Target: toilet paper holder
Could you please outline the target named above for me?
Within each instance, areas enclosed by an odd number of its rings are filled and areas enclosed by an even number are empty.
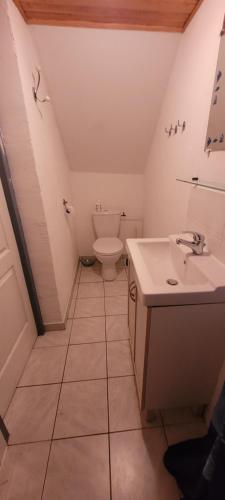
[[[72,206],[69,205],[67,200],[65,199],[63,199],[63,205],[67,214],[71,214],[72,210]]]

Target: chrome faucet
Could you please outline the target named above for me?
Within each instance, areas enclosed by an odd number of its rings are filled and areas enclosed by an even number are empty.
[[[176,241],[177,244],[180,245],[178,244],[184,245],[190,248],[192,248],[191,249],[195,255],[202,255],[205,244],[205,236],[197,232],[191,231],[183,231],[182,234],[189,233],[193,235],[193,241],[189,241],[181,238],[177,238]]]

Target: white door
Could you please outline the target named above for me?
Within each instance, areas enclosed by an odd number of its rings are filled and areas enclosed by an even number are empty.
[[[0,183],[0,415],[4,416],[9,404],[30,352],[37,335],[31,307],[22,269],[15,239],[9,215],[1,182]]]

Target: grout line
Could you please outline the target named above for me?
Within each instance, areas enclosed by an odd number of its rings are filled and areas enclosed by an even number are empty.
[[[105,330],[106,350],[106,365],[107,385],[107,402],[108,422],[108,440],[109,460],[109,478],[110,496],[110,500],[112,500],[112,483],[111,464],[111,457],[110,438],[110,420],[109,397],[109,386],[108,367],[108,354],[107,345],[106,326],[106,314],[105,317]],[[104,308],[105,306],[105,286],[104,288]],[[106,313],[106,308],[105,311]]]
[[[90,378],[86,379],[70,380],[63,380],[63,379],[58,382],[52,382],[40,384],[33,384],[21,386],[17,387],[17,389],[23,389],[29,387],[39,387],[46,386],[59,385],[66,384],[83,382],[87,382],[101,380],[113,379],[130,377],[134,377],[134,373],[130,374],[118,375],[109,375],[105,377]],[[191,424],[194,422],[187,422],[184,424]],[[176,424],[167,424],[170,425],[178,425]]]
[[[112,434],[124,433],[136,431],[147,430],[162,429],[163,427],[162,425],[146,426],[142,425],[144,426],[118,430],[113,430],[107,433],[108,432],[103,431],[103,432],[87,434],[75,435],[66,436],[62,437],[56,437],[52,439],[46,439],[34,441],[28,441],[16,443],[9,443],[9,447],[24,445],[29,444],[35,444],[40,443],[47,442],[51,443],[55,441],[74,439],[84,437],[88,437],[101,435],[105,435],[109,436]]]
[[[162,424],[163,431],[165,439],[167,446],[169,446],[167,435],[165,423],[164,421],[162,412],[159,410],[161,420]]]
[[[42,490],[41,496],[41,500],[43,499],[44,492],[46,481],[48,469],[51,453],[55,428],[56,421],[58,412],[60,398],[62,390],[63,382],[68,353],[69,349],[69,344],[68,342],[66,353],[62,375],[62,381],[60,385],[60,387],[58,399],[56,409],[55,416],[53,424],[51,439],[46,467],[45,473]],[[72,321],[71,323],[69,337],[69,341],[70,341],[72,330]]]

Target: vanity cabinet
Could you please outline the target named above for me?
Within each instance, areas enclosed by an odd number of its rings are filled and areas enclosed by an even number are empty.
[[[137,282],[133,265],[131,261],[129,261],[129,265],[128,280],[129,284],[128,301],[128,320],[130,335],[131,350],[138,393],[141,410],[144,408],[145,398],[147,362],[146,349],[148,350],[148,341],[149,335],[147,335],[150,314],[151,310],[143,305],[140,299],[140,295],[138,291]]]
[[[135,287],[135,303],[129,295],[129,326],[131,337],[132,354],[137,388],[141,410],[151,411],[161,409],[190,406],[194,407],[208,404],[212,397],[216,384],[219,372],[223,363],[225,351],[225,304],[221,303],[215,304],[205,304],[178,306],[146,307],[142,304],[133,263],[129,261],[129,286]]]

